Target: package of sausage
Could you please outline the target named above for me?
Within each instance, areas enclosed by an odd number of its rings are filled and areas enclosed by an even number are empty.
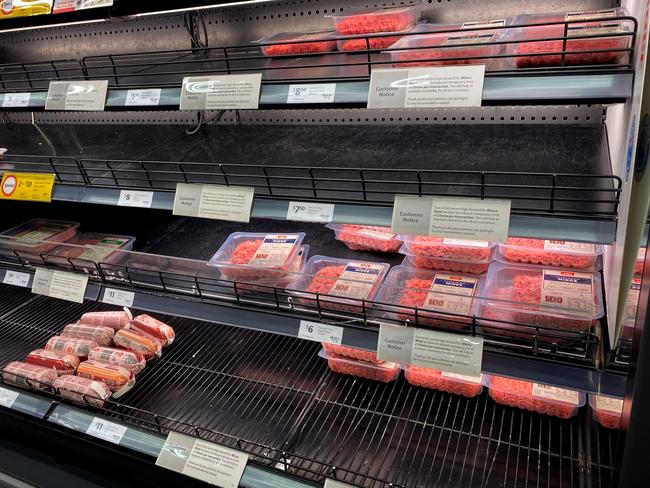
[[[77,375],[91,380],[100,381],[106,385],[111,391],[114,397],[118,398],[130,390],[135,385],[135,376],[132,372],[125,368],[118,366],[93,360],[88,360],[81,363],[77,370]]]
[[[132,330],[137,330],[152,336],[162,341],[164,347],[172,344],[175,337],[174,329],[170,326],[146,314],[142,314],[135,317],[132,322],[131,327]]]
[[[114,342],[117,347],[142,354],[146,360],[161,357],[162,343],[152,336],[141,332],[137,330],[120,329],[114,336]]]
[[[106,401],[111,395],[110,389],[103,383],[99,381],[92,380],[78,376],[68,375],[64,375],[55,380],[53,385],[57,392],[64,398],[76,403],[84,405],[91,405],[97,407],[103,407]]]
[[[145,368],[146,364],[145,358],[141,353],[122,349],[106,347],[98,347],[92,349],[89,354],[88,359],[122,367],[137,375]]]
[[[112,344],[112,341],[115,331],[112,327],[77,324],[69,324],[64,327],[64,329],[60,335],[63,337],[83,339],[94,341],[101,346],[108,346]]]
[[[50,369],[56,370],[58,374],[62,375],[69,374],[75,374],[77,368],[80,362],[79,357],[68,353],[58,351],[42,349],[38,349],[29,353],[25,358],[25,362]]]
[[[54,336],[48,340],[45,346],[46,351],[47,350],[62,352],[74,355],[80,358],[86,358],[92,348],[99,346],[95,341],[84,339],[80,339],[58,336]]]
[[[103,326],[112,328],[115,330],[119,330],[129,326],[133,318],[132,314],[128,308],[125,308],[120,311],[98,312],[91,312],[83,314],[80,319],[79,324],[98,326]]]
[[[3,381],[9,384],[23,388],[44,391],[51,391],[53,384],[58,376],[57,371],[45,367],[16,361],[6,365],[2,371],[2,375]]]

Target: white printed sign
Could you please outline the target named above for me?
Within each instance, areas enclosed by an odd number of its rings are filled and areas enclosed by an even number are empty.
[[[22,107],[27,107],[30,101],[31,95],[30,93],[5,93],[2,105],[3,108]]]
[[[154,193],[150,191],[121,190],[117,205],[126,207],[149,208],[153,205],[152,204]]]
[[[336,326],[303,320],[301,320],[298,336],[299,338],[318,342],[324,342],[341,345],[343,334],[343,328]]]
[[[257,109],[259,105],[262,75],[258,74],[227,75],[192,77],[185,77],[183,81],[180,103],[180,110],[224,110]]]
[[[155,106],[159,105],[162,89],[135,89],[133,90],[128,90],[125,101],[125,106]]]
[[[30,279],[30,274],[26,273],[19,272],[7,270],[4,277],[3,282],[5,284],[23,287],[27,287]]]
[[[327,204],[310,202],[295,202],[291,201],[289,204],[287,214],[287,220],[292,221],[324,223],[332,222],[335,205],[331,204]]]
[[[287,99],[287,104],[314,103],[333,103],[335,95],[336,87],[336,83],[332,83],[328,84],[290,84]]]
[[[46,110],[86,111],[100,111],[104,110],[108,89],[108,80],[96,80],[94,81],[80,81],[50,82],[45,107]]]
[[[86,431],[86,434],[96,437],[115,444],[119,444],[127,430],[127,427],[120,425],[98,417],[94,417],[90,425]]]
[[[158,466],[192,477],[221,488],[238,488],[241,479],[248,460],[248,454],[192,437],[174,432],[170,432],[156,462]]]
[[[0,387],[0,405],[7,408],[11,408],[15,402],[19,395],[19,393],[2,387]]]
[[[324,488],[356,488],[356,486],[345,483],[335,480],[329,478],[325,480]]]
[[[472,66],[455,66],[401,69],[373,70],[371,74],[367,108],[372,109],[401,108],[462,107],[481,107],[485,70],[485,65],[474,65]]]
[[[86,289],[89,277],[86,275],[52,270],[44,268],[37,268],[34,277],[32,288],[33,293],[78,303],[83,303]]]
[[[124,290],[106,288],[103,295],[102,302],[108,304],[120,306],[125,307],[132,307],[136,293]]]
[[[408,195],[395,195],[395,200],[392,218],[392,231],[399,234],[422,235],[429,235],[454,239],[477,240],[493,242],[505,242],[508,236],[511,206],[511,200],[487,199],[483,200],[471,198],[453,197],[420,197]]]
[[[173,210],[174,215],[195,217],[249,223],[254,195],[254,188],[250,187],[225,186],[221,185],[202,185],[178,183],[175,196]]]

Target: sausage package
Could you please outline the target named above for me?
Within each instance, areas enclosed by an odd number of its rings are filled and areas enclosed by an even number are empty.
[[[122,349],[106,347],[96,347],[91,350],[88,357],[89,360],[97,361],[122,367],[137,375],[139,373],[145,368],[146,364],[145,358],[141,353]]]
[[[85,339],[94,341],[101,346],[108,346],[112,344],[112,339],[115,332],[113,328],[102,326],[98,326],[79,324],[67,324],[61,334],[62,337]]]
[[[62,375],[69,374],[75,374],[77,368],[80,362],[79,357],[68,353],[58,351],[43,349],[38,349],[29,353],[25,358],[25,362],[50,369],[56,370],[58,374]]]
[[[67,353],[83,358],[87,357],[91,349],[99,346],[95,341],[58,336],[55,336],[50,338],[45,346],[45,349],[55,351]]]
[[[158,358],[161,356],[162,347],[162,343],[152,336],[141,332],[137,330],[120,329],[114,336],[114,342],[116,346],[124,349],[142,354],[147,361],[155,357]]]
[[[2,371],[2,378],[6,383],[23,388],[44,391],[50,391],[58,375],[56,371],[42,366],[15,361],[6,365]]]
[[[134,373],[125,368],[118,366],[93,360],[88,360],[81,363],[77,370],[77,375],[91,380],[100,381],[106,385],[111,391],[114,397],[118,398],[130,390],[135,383],[135,377]]]
[[[133,318],[132,314],[128,308],[125,308],[120,311],[98,312],[91,312],[83,314],[80,319],[79,324],[97,326],[110,327],[115,330],[119,330],[129,326]]]
[[[134,318],[131,325],[131,330],[137,330],[152,336],[163,342],[163,347],[167,346],[173,343],[175,336],[173,328],[165,323],[145,314],[141,314]]]
[[[57,392],[64,398],[76,403],[84,405],[91,405],[97,407],[103,407],[106,401],[111,395],[110,389],[103,383],[99,381],[92,380],[78,376],[68,375],[64,375],[57,378],[53,385]]]

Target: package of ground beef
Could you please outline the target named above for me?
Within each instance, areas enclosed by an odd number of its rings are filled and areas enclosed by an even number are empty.
[[[420,268],[463,273],[480,274],[486,273],[491,262],[495,244],[484,241],[467,240],[424,236],[397,236],[405,242],[398,252],[405,255],[404,265]]]
[[[417,26],[408,30],[392,34],[401,34],[399,35],[388,35],[376,37],[368,37],[353,39],[338,39],[337,44],[338,50],[342,52],[351,52],[388,49],[398,41],[403,38],[403,35],[413,33],[419,31],[418,26]]]
[[[514,56],[514,64],[521,68],[562,65],[562,50],[567,51],[564,58],[564,65],[622,64],[629,62],[629,52],[620,50],[630,47],[633,24],[632,20],[617,20],[617,17],[629,15],[624,7],[600,10],[545,14],[521,15],[514,19],[514,25],[524,26],[510,29],[503,40],[516,42],[507,44],[506,53]],[[562,22],[559,24],[533,26],[544,22]],[[567,44],[563,49],[563,39],[566,28]]]
[[[467,397],[473,397],[479,395],[483,389],[483,376],[473,377],[446,372],[434,369],[412,366],[404,366],[404,372],[406,380],[413,385],[446,392]]]
[[[307,262],[300,277],[290,285],[290,292],[296,296],[296,302],[314,309],[331,309],[359,313],[363,311],[363,300],[372,301],[377,293],[390,266],[386,263],[380,263],[342,259],[317,255],[311,257]]]
[[[418,21],[420,17],[421,11],[420,7],[416,5],[411,6],[391,7],[376,9],[353,8],[348,9],[344,12],[330,15],[334,23],[334,26],[337,32],[344,35],[350,35],[372,33],[405,31],[413,27]]]
[[[504,377],[485,374],[486,384],[489,388],[489,395],[499,404],[515,407],[542,414],[568,419],[576,415],[580,407],[585,404],[585,396],[582,392],[536,383]]]
[[[508,26],[509,20],[504,18],[480,22],[469,22],[462,24],[420,24],[415,28],[423,34],[404,36],[389,48],[394,67],[472,65],[485,65],[487,71],[497,69],[502,65],[502,60],[496,56],[504,53],[504,45],[496,43],[502,40],[505,34],[497,28]],[[476,30],[470,30],[484,27],[486,29]],[[487,27],[493,27],[498,30],[487,29]],[[422,49],[429,47],[433,49]]]
[[[208,265],[218,267],[224,279],[234,281],[261,284],[268,286],[286,286],[293,278],[293,273],[296,268],[296,261],[301,259],[300,252],[301,244],[304,238],[304,233],[280,234],[272,234],[237,232],[230,235],[217,252],[210,260]]]
[[[67,241],[73,238],[77,233],[80,224],[76,222],[63,221],[44,219],[34,219],[22,224],[6,230],[0,233],[0,254],[9,255],[13,255],[13,251],[18,251],[24,253],[32,253],[36,255],[49,252],[59,244]]]
[[[477,304],[475,298],[482,295],[485,279],[477,276],[433,271],[402,266],[396,266],[391,269],[375,300],[387,318],[451,329],[459,329],[471,324],[471,316],[475,313]]]
[[[402,241],[391,231],[390,227],[370,226],[347,224],[327,224],[326,227],[335,231],[335,235],[336,239],[342,242],[349,248],[356,251],[370,251],[392,253],[396,253],[402,244]]]
[[[594,420],[605,428],[617,430],[621,430],[621,424],[623,408],[623,399],[591,394],[589,396],[589,403],[592,409]]]
[[[47,257],[48,262],[64,266],[72,264],[77,269],[92,274],[97,274],[96,266],[91,263],[113,263],[121,260],[124,256],[115,250],[128,251],[132,250],[136,237],[112,234],[94,233],[79,233],[64,244],[57,247],[51,251],[52,257]]]
[[[592,271],[600,269],[600,257],[603,252],[603,247],[599,245],[566,241],[527,238],[509,237],[506,242],[498,245],[497,259],[502,262],[524,263],[562,268],[571,268]]]
[[[324,342],[322,345],[326,353],[341,356],[352,359],[355,359],[371,363],[379,364],[384,362],[377,358],[376,352],[357,348],[329,343]]]
[[[322,31],[324,32],[304,33],[280,33],[260,39],[254,42],[261,44],[261,48],[264,55],[270,57],[306,54],[323,53],[335,51],[337,47],[337,43],[335,39],[336,33],[331,31]]]
[[[383,362],[377,363],[348,358],[340,355],[328,353],[321,349],[319,356],[327,359],[329,368],[336,373],[368,379],[385,383],[395,381],[399,377],[400,371],[400,367],[397,363],[387,362]]]
[[[634,273],[637,274],[642,274],[643,272],[645,257],[646,252],[646,248],[645,247],[641,247],[638,252],[637,257],[635,264]]]
[[[500,320],[543,327],[552,330],[579,332],[588,332],[604,314],[602,295],[602,284],[600,274],[573,270],[546,268],[535,266],[521,266],[497,263],[490,266],[483,295],[477,315],[482,318]],[[498,323],[490,323],[495,330],[502,326]],[[504,332],[518,327],[505,325]],[[522,326],[522,332],[531,334],[532,330],[525,330]]]

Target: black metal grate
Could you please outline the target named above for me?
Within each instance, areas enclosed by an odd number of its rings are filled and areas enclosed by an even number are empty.
[[[423,196],[456,196],[480,198],[501,198],[512,199],[512,212],[520,214],[544,214],[581,218],[613,220],[617,214],[622,182],[620,178],[611,174],[598,175],[580,174],[488,171],[393,169],[227,164],[192,162],[78,159],[67,157],[49,157],[26,155],[7,155],[4,160],[16,170],[55,173],[57,183],[96,187],[125,188],[175,192],[177,183],[216,184],[254,187],[256,195],[264,198],[314,200],[342,203],[362,203],[366,205],[392,205],[396,194]]]
[[[330,373],[326,362],[316,356],[318,344],[275,335],[186,320],[165,318],[176,328],[177,338],[158,361],[152,362],[138,378],[134,389],[117,402],[111,401],[101,412],[135,426],[163,434],[175,430],[248,451],[253,461],[321,483],[326,475],[366,488],[433,487],[607,487],[613,470],[613,457],[617,448],[617,433],[595,427],[584,409],[575,419],[564,421],[497,405],[486,394],[468,399],[408,385],[403,379],[387,385]],[[40,296],[33,304],[19,308],[0,322],[0,364],[21,358],[82,312],[111,306],[66,304]]]
[[[306,44],[311,41],[285,41],[263,44],[201,48],[130,54],[116,54],[86,57],[78,61],[57,61],[0,65],[0,89],[7,91],[45,89],[50,80],[108,79],[110,86],[126,88],[144,86],[172,87],[181,85],[183,77],[216,74],[234,74],[250,72],[262,72],[266,82],[367,80],[373,69],[419,65],[448,65],[481,64],[489,60],[504,61],[503,66],[490,67],[489,75],[520,74],[586,73],[609,71],[631,71],[638,24],[634,17],[621,16],[589,20],[595,22],[620,23],[626,27],[616,32],[598,33],[577,37],[569,36],[569,25],[577,23],[565,21],[542,22],[526,26],[490,27],[473,28],[472,31],[497,31],[501,33],[520,28],[523,33],[508,40],[498,35],[488,42],[464,43],[459,53],[453,52],[459,45],[428,45],[400,48],[373,49],[374,42],[383,37],[395,37],[395,33],[346,36],[336,38],[342,41],[360,40],[365,49],[351,53],[335,52],[325,54],[311,53],[283,55],[271,58],[262,55],[260,46],[291,44]],[[513,46],[523,41],[538,48],[531,52],[514,52]],[[561,31],[545,37],[538,31],[544,27]],[[462,29],[436,30],[436,34],[458,34]],[[399,33],[400,37],[411,37],[421,33]]]

